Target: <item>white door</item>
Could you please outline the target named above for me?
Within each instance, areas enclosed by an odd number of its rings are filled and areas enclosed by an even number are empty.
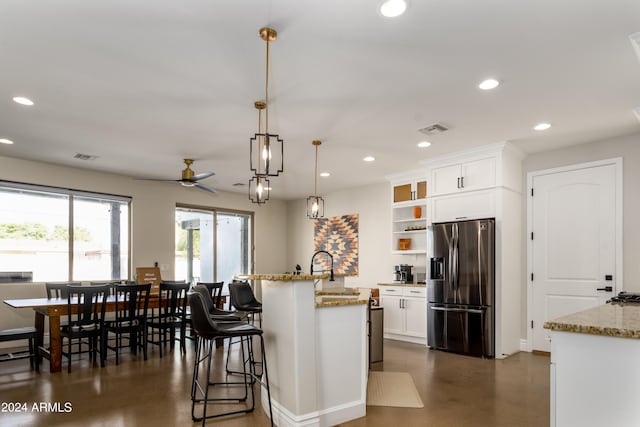
[[[616,293],[616,223],[617,219],[616,182],[616,164],[608,164],[560,172],[536,175],[532,178],[533,195],[532,200],[532,268],[533,278],[531,282],[533,302],[532,312],[533,328],[533,350],[550,351],[549,331],[542,327],[545,321],[602,304]],[[602,290],[608,286],[612,287],[611,291]]]

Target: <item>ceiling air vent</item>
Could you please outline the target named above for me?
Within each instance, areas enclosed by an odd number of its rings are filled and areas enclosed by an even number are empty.
[[[434,135],[447,131],[448,129],[447,127],[439,123],[436,123],[429,125],[421,129],[418,131],[427,135]]]
[[[91,155],[87,154],[80,153],[76,153],[74,156],[75,159],[85,160],[94,160],[98,158],[98,156]]]

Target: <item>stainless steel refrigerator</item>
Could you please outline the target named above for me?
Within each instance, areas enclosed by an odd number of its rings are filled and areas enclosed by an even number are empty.
[[[431,246],[429,268],[429,277],[427,288],[428,345],[433,348],[464,354],[482,357],[494,357],[495,245],[495,219],[490,219],[433,224],[428,233]]]

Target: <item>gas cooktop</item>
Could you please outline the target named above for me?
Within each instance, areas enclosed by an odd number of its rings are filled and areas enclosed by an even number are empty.
[[[609,300],[608,299],[607,303],[640,303],[640,293],[620,292],[617,296],[613,297]]]

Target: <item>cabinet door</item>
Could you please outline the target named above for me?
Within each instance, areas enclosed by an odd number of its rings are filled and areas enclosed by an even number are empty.
[[[404,298],[403,304],[405,315],[405,334],[411,336],[426,338],[427,324],[427,315],[426,298]]]
[[[494,156],[490,158],[482,159],[463,163],[461,166],[461,179],[460,186],[462,191],[468,191],[495,187],[496,183],[496,160]]]
[[[431,169],[430,193],[431,196],[455,193],[459,192],[460,164]]]
[[[393,190],[393,202],[396,203],[401,202],[408,201],[412,200],[412,187],[411,183],[402,184],[394,185]]]
[[[381,295],[381,304],[384,308],[384,333],[404,334],[404,310],[400,308],[401,301],[401,297]]]
[[[427,182],[425,181],[418,181],[415,185],[415,189],[416,199],[425,199],[427,196]]]
[[[431,214],[432,222],[441,222],[496,217],[495,189],[490,190],[478,191],[467,193],[462,192],[457,194],[431,198]]]

